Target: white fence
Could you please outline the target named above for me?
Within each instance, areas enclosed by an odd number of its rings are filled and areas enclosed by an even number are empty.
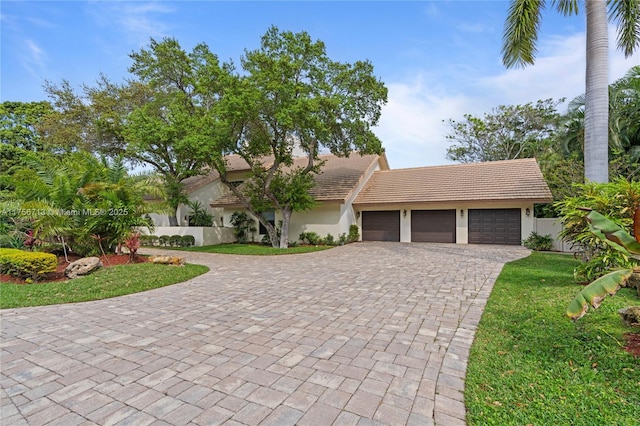
[[[557,251],[566,252],[575,251],[571,247],[571,243],[565,242],[558,236],[562,230],[562,225],[558,218],[535,218],[534,231],[541,235],[550,235],[554,239],[553,250]]]
[[[236,242],[236,240],[233,234],[233,229],[224,227],[206,227],[168,226],[156,226],[154,232],[152,233],[145,229],[143,233],[150,235],[162,236],[165,235],[169,236],[176,235],[190,235],[194,237],[195,241],[195,246],[211,245]]]

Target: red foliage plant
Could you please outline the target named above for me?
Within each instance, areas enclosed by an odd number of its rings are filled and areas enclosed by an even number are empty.
[[[140,247],[140,232],[134,232],[129,235],[125,241],[125,245],[129,251],[129,257],[131,261],[134,261],[136,257],[137,251]]]

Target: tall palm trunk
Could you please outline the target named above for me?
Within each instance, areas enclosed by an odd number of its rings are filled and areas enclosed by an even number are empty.
[[[608,34],[606,4],[605,0],[586,0],[586,20],[587,26],[586,69],[585,130],[584,155],[585,171],[585,178],[590,181],[597,182],[608,182],[608,40]]]

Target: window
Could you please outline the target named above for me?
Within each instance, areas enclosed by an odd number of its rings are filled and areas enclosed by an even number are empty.
[[[275,210],[272,210],[268,211],[262,212],[263,215],[268,222],[275,226]],[[259,234],[268,234],[266,227],[264,227],[262,223],[259,223]]]

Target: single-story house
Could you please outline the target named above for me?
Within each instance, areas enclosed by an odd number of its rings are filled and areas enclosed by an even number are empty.
[[[325,162],[312,193],[319,205],[310,211],[293,213],[290,224],[289,240],[295,242],[302,231],[313,231],[323,237],[330,233],[336,238],[341,234],[349,232],[350,225],[357,224],[363,241],[433,242],[467,244],[505,244],[520,245],[534,229],[534,203],[551,203],[552,196],[535,159],[523,159],[400,169],[390,169],[385,155],[361,155],[354,153],[347,158],[327,154],[320,157]],[[185,187],[190,198],[209,206],[217,226],[230,227],[230,217],[234,212],[244,210],[239,201],[220,181],[216,173],[185,180]],[[231,178],[241,182],[247,177],[248,170],[239,157],[229,157]],[[275,223],[279,220],[279,212],[267,212],[267,217]],[[261,225],[255,240],[260,240],[265,231]],[[295,161],[303,165],[307,158],[300,158]],[[185,221],[189,213],[183,210]]]

